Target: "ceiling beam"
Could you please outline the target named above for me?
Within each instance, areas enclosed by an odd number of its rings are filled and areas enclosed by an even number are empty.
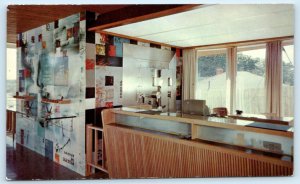
[[[100,20],[95,24],[99,24],[98,25],[89,29],[89,31],[102,31],[102,30],[110,28],[124,25],[138,22],[156,18],[174,14],[191,10],[199,8],[201,6],[198,4],[190,4],[188,5],[156,5],[134,6],[126,8],[120,9],[119,8],[118,12],[113,11],[99,16],[98,19]]]

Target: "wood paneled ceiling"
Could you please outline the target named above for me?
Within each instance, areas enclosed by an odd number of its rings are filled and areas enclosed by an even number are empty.
[[[131,5],[9,5],[7,8],[7,43],[16,43],[16,34],[26,31],[56,20],[70,15],[76,13],[83,11],[89,11],[96,12],[100,14],[104,14],[113,11],[128,7]]]
[[[99,14],[98,19],[95,26],[98,26],[102,24],[110,24],[116,22],[123,22],[124,20],[128,20],[147,15],[169,10],[170,9],[176,10],[176,9],[180,10],[182,5],[177,4],[175,5],[153,5],[155,4],[147,5],[133,5],[128,4],[126,5],[9,5],[7,9],[7,43],[16,43],[16,37],[17,33],[20,33],[43,25],[61,18],[66,17],[75,13],[84,11],[88,11],[95,12]]]

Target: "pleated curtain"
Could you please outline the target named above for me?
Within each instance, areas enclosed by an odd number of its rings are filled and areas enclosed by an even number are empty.
[[[237,64],[237,48],[235,47],[231,48],[228,48],[227,51],[227,60],[228,60],[227,64],[226,78],[227,88],[230,88],[226,90],[226,107],[230,109],[227,110],[232,114],[234,113],[236,102],[235,104],[236,94],[236,86]]]
[[[198,71],[197,66],[197,61],[196,57],[197,57],[195,49],[184,49],[183,52],[183,98],[184,100],[191,99],[195,99],[196,97],[197,75]]]
[[[275,42],[271,42],[267,43],[266,56],[266,109],[267,113],[274,114],[278,116],[280,116],[281,97],[282,75],[282,45],[281,41],[273,41]]]

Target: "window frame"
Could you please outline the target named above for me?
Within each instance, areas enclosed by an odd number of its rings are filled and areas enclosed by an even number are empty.
[[[227,67],[231,67],[226,69],[226,75],[230,81],[226,83],[226,92],[227,94],[230,89],[229,95],[227,95],[226,100],[226,106],[229,110],[228,112],[233,115],[236,108],[236,85],[237,63],[237,53],[245,48],[245,49],[253,46],[253,50],[261,48],[262,45],[265,45],[269,42],[277,40],[281,40],[282,42],[282,46],[290,45],[294,45],[294,39],[292,38],[286,38],[284,39],[270,39],[265,41],[261,41],[257,40],[257,41],[234,43],[222,44],[215,46],[208,46],[195,48],[196,52],[197,60],[196,59],[197,64],[196,67],[198,67],[198,63],[199,51],[204,51],[215,50],[226,49],[227,53],[234,53],[234,56],[230,56],[230,54],[227,54],[226,63]],[[281,110],[280,115],[282,115],[282,107]],[[268,67],[266,64],[266,68]],[[265,84],[265,88],[266,90],[266,86]],[[281,102],[280,105],[281,107]]]
[[[282,62],[282,67],[281,74],[282,72],[281,79],[281,91],[280,108],[280,116],[283,116],[284,114],[284,109],[282,108],[283,106],[283,84],[284,86],[283,79],[283,59]],[[295,68],[295,49],[294,40],[283,40],[282,43],[282,47],[286,46],[290,46],[293,45],[294,49],[293,48],[294,60],[294,70]],[[295,116],[295,104],[294,102],[292,106],[293,110],[293,116]],[[294,101],[295,99],[295,87],[294,89]],[[294,72],[294,83],[295,81],[295,70]],[[294,84],[295,86],[295,83]]]

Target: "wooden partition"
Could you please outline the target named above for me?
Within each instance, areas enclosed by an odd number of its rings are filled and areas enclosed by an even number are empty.
[[[234,150],[192,141],[177,139],[126,128],[111,124],[106,126],[105,131],[106,136],[105,141],[108,146],[106,150],[108,162],[108,171],[111,178],[135,178],[156,177],[160,178],[177,177],[221,177],[244,176],[288,176],[293,174],[293,166],[292,162],[284,161],[266,156],[246,153],[242,151]]]

